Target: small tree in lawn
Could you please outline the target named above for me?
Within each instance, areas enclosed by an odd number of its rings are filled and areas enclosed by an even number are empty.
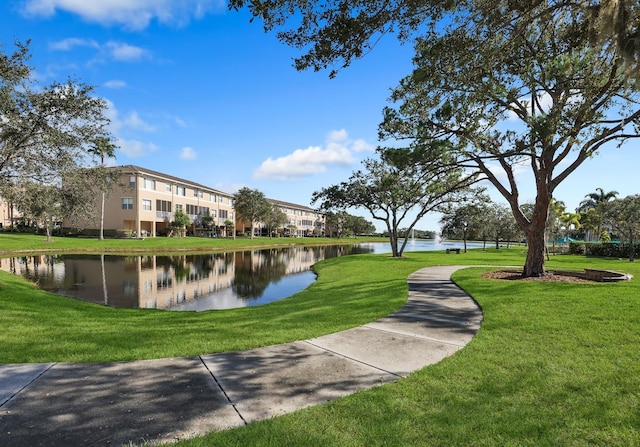
[[[186,236],[186,227],[190,225],[191,223],[190,217],[180,209],[177,209],[174,214],[174,219],[172,222],[172,226],[177,232],[180,238]]]
[[[224,223],[226,237],[233,236],[235,240],[234,226],[235,227],[234,221],[227,219]]]
[[[253,232],[254,223],[264,221],[271,209],[271,205],[260,190],[243,187],[234,195],[234,206],[237,214],[241,221],[246,221],[250,222],[251,233],[250,236],[252,240],[254,237],[254,230]]]
[[[100,158],[100,167],[102,171],[104,171],[105,161],[105,157],[110,158],[115,157],[115,151],[117,147],[113,144],[109,138],[101,136],[96,138],[89,149],[89,153]],[[104,240],[104,215],[105,197],[112,183],[116,179],[112,179],[106,172],[102,172],[100,177],[95,180],[101,180],[97,184],[101,194],[100,228],[99,233],[99,240]]]
[[[282,210],[280,206],[272,204],[268,209],[263,221],[267,227],[269,233],[269,237],[271,237],[273,232],[288,222],[288,219],[286,215]]]

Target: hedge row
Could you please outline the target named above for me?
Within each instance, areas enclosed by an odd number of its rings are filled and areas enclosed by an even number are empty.
[[[573,254],[603,257],[612,257],[619,258],[628,257],[630,252],[630,245],[627,243],[612,243],[584,242],[570,242],[569,247],[569,253]],[[635,243],[634,247],[635,257],[640,257],[640,244]]]

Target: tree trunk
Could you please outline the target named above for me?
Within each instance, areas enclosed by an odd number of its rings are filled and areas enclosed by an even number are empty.
[[[523,277],[539,277],[544,275],[545,273],[544,263],[545,261],[544,257],[546,244],[545,241],[545,229],[543,225],[541,228],[536,228],[532,225],[530,229],[526,231],[528,247],[527,255],[523,272]]]
[[[397,229],[393,228],[393,230],[390,225],[387,225],[388,231],[389,229],[389,234],[390,244],[392,252],[392,257],[399,257],[398,250],[398,236]]]
[[[106,193],[102,192],[101,201],[101,212],[100,229],[99,240],[104,240],[104,218],[105,198],[105,194]]]
[[[635,255],[634,238],[634,234],[633,230],[631,230],[629,236],[629,251],[630,249],[629,258],[629,262],[634,262],[635,260]]]

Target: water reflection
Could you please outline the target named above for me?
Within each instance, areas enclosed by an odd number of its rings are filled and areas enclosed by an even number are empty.
[[[262,304],[289,296],[309,286],[316,279],[310,267],[320,260],[350,254],[375,252],[374,248],[355,245],[279,248],[238,252],[209,254],[158,256],[74,255],[42,255],[0,259],[0,269],[21,275],[37,284],[43,290],[93,303],[122,308],[146,308],[184,310],[199,310],[233,308]]]

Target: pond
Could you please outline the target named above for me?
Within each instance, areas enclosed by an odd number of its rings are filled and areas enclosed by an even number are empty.
[[[364,243],[351,245],[276,248],[223,253],[187,255],[178,254],[169,256],[152,255],[140,256],[100,255],[39,255],[0,259],[0,269],[20,275],[37,284],[39,288],[57,294],[93,303],[120,308],[141,308],[198,311],[261,305],[290,296],[304,289],[314,282],[316,277],[312,270],[313,264],[324,259],[352,254],[369,253],[390,253],[389,243]],[[442,250],[454,245],[414,240],[407,245],[406,251]]]

